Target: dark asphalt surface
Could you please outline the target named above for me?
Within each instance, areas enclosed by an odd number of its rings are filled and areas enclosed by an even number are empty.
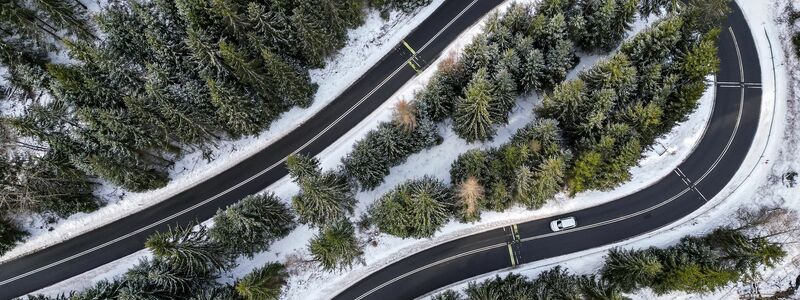
[[[218,209],[234,203],[243,197],[260,191],[287,174],[282,159],[296,151],[312,155],[319,153],[375,110],[404,84],[417,73],[406,64],[411,54],[403,45],[399,44],[331,103],[310,120],[255,155],[218,175],[149,208],[74,238],[26,256],[0,264],[0,299],[10,299],[56,283],[123,257],[141,249],[146,238],[155,231],[162,230],[177,223],[184,224],[192,221],[209,219]],[[422,64],[434,61],[446,47],[460,34],[502,1],[498,0],[448,0],[406,37],[405,41],[418,51],[418,62]]]
[[[369,299],[382,300],[415,298],[447,285],[493,271],[510,268],[517,265],[602,246],[656,230],[680,219],[698,209],[720,192],[736,173],[750,148],[758,126],[761,103],[761,73],[757,51],[749,28],[741,11],[734,5],[719,39],[720,70],[717,79],[715,103],[710,122],[702,139],[693,152],[679,167],[659,181],[633,194],[605,204],[569,213],[576,218],[579,228],[555,234],[549,228],[549,222],[565,215],[528,222],[467,236],[417,253],[379,270],[348,287],[342,287],[343,292],[331,297],[335,299]],[[737,85],[743,80],[748,83],[760,83],[746,87]],[[735,82],[735,86],[721,82]],[[514,232],[520,237],[515,241]]]

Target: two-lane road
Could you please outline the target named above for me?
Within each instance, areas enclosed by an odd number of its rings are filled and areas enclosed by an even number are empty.
[[[717,75],[715,104],[709,124],[701,140],[692,153],[681,165],[659,181],[635,193],[605,204],[569,213],[576,218],[579,228],[554,234],[549,228],[549,222],[562,216],[558,216],[505,227],[461,238],[420,252],[403,259],[373,273],[343,290],[333,299],[412,299],[444,286],[493,271],[512,268],[518,265],[607,245],[656,230],[687,216],[705,204],[725,187],[738,170],[749,150],[758,126],[761,104],[761,70],[753,37],[742,13],[736,4],[732,4],[733,11],[729,16],[719,40],[720,71]]]
[[[412,54],[401,43],[397,46],[325,108],[299,127],[256,154],[233,167],[186,190],[160,203],[101,227],[29,255],[0,264],[0,299],[11,299],[64,280],[120,258],[142,249],[145,239],[155,231],[164,229],[177,223],[183,224],[212,217],[216,210],[236,202],[246,196],[260,191],[288,174],[282,162],[289,154],[297,152],[316,155],[352,128],[382,104],[417,73],[407,64]],[[404,39],[417,53],[417,62],[421,63],[434,61],[446,47],[462,32],[503,1],[499,0],[447,0]]]

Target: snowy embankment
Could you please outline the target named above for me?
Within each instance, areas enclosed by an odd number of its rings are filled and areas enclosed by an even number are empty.
[[[165,187],[157,190],[141,193],[128,193],[105,184],[96,192],[109,203],[97,211],[89,213],[79,213],[50,225],[39,217],[25,216],[18,219],[31,234],[26,241],[0,257],[0,262],[9,260],[63,241],[146,208],[200,183],[205,179],[216,175],[260,151],[311,118],[325,107],[363,74],[404,37],[430,15],[445,0],[435,0],[429,5],[412,14],[392,12],[387,20],[382,19],[377,11],[371,9],[366,15],[365,24],[348,32],[348,44],[334,56],[327,59],[325,68],[310,71],[312,81],[318,84],[319,88],[311,106],[303,109],[296,107],[285,113],[271,125],[269,129],[254,137],[249,137],[234,141],[220,142],[217,149],[212,154],[213,160],[207,162],[200,151],[189,153],[176,163],[170,174],[171,182]]]
[[[510,224],[559,214],[608,202],[641,189],[663,177],[683,161],[693,149],[703,132],[713,108],[713,88],[700,100],[700,106],[688,119],[659,140],[656,148],[646,153],[639,166],[632,170],[633,180],[610,192],[588,192],[569,199],[562,194],[539,210],[531,211],[518,207],[502,212],[484,212],[480,222],[465,224],[452,221],[445,226],[431,239],[402,239],[384,234],[359,233],[359,238],[368,243],[365,249],[364,264],[343,272],[323,272],[313,264],[306,248],[308,241],[317,231],[301,225],[288,236],[272,244],[268,252],[261,253],[250,259],[241,259],[237,267],[219,280],[230,283],[271,260],[287,263],[291,276],[284,295],[285,299],[326,299],[353,282],[397,260],[432,246],[470,234]],[[519,100],[507,126],[499,129],[494,141],[488,143],[468,144],[454,133],[449,122],[439,126],[444,140],[442,144],[410,156],[405,163],[393,168],[383,184],[373,191],[357,193],[358,203],[353,219],[357,219],[380,196],[407,179],[430,175],[449,181],[450,164],[462,153],[470,149],[494,147],[508,141],[514,132],[532,120],[532,109],[542,100],[538,94]],[[401,99],[412,99],[415,92],[423,87],[435,72],[438,59],[424,72],[409,82],[388,101],[345,135],[318,155],[322,167],[328,169],[337,167],[342,157],[349,153],[353,145],[381,122],[390,120],[394,104]],[[53,294],[84,288],[97,281],[121,274],[140,259],[150,255],[146,249],[125,258],[37,292]],[[463,33],[442,53],[457,53],[482,31],[482,21]],[[267,188],[288,202],[299,188],[286,177]],[[581,64],[570,73],[569,78],[574,78],[578,72],[595,64],[603,56],[582,56]],[[654,21],[650,19],[636,21],[632,35]],[[512,1],[507,1],[496,9],[504,11]],[[524,0],[519,2],[535,2],[535,0]]]
[[[760,121],[757,135],[745,161],[733,179],[720,194],[699,210],[671,225],[656,231],[615,244],[536,262],[488,274],[443,288],[464,289],[468,281],[488,279],[496,275],[504,276],[511,272],[533,277],[557,265],[568,268],[572,273],[583,274],[595,273],[602,266],[607,250],[616,247],[634,248],[665,247],[672,245],[685,235],[702,235],[720,226],[728,225],[738,209],[766,205],[771,205],[800,210],[800,193],[797,186],[791,187],[783,180],[785,173],[800,170],[800,102],[797,97],[800,93],[800,63],[791,50],[791,36],[784,24],[779,24],[776,20],[785,14],[783,6],[791,0],[780,0],[768,5],[755,1],[737,0],[744,13],[756,41],[761,67],[763,89]],[[755,289],[748,285],[730,286],[712,294],[698,295],[679,293],[656,295],[648,289],[628,296],[634,299],[727,299],[752,296],[755,291],[766,297],[779,290],[786,289],[800,273],[800,245],[788,244],[785,249],[789,252],[786,259],[770,270],[764,270],[762,282]]]

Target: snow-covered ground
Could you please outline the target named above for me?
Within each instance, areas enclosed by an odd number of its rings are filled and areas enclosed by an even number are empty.
[[[284,296],[287,299],[325,299],[370,273],[397,260],[432,246],[469,234],[510,224],[559,214],[604,203],[634,192],[660,179],[682,162],[694,148],[709,119],[713,104],[713,89],[709,89],[700,102],[699,108],[684,122],[658,141],[658,146],[646,153],[639,166],[632,170],[633,177],[631,181],[612,191],[582,193],[571,199],[562,194],[539,210],[531,211],[521,208],[513,208],[502,213],[492,212],[483,213],[481,222],[463,224],[453,221],[444,226],[432,239],[402,239],[383,234],[359,233],[361,240],[374,242],[367,245],[365,251],[365,264],[343,272],[322,272],[310,260],[310,255],[306,249],[307,242],[317,231],[301,225],[287,237],[273,244],[268,252],[261,253],[250,259],[241,259],[238,267],[221,278],[222,282],[232,282],[259,266],[271,261],[286,262],[292,275]],[[532,120],[532,109],[541,100],[538,94],[520,100],[511,117],[508,125],[499,129],[494,142],[479,144],[468,144],[456,136],[449,123],[439,125],[444,140],[442,144],[409,157],[406,163],[393,168],[385,183],[372,191],[358,193],[359,202],[354,218],[366,211],[367,207],[383,194],[407,179],[430,175],[449,181],[449,166],[458,155],[470,149],[496,146],[508,141],[514,132]],[[318,156],[323,168],[335,168],[356,142],[381,122],[390,120],[394,103],[400,99],[413,99],[414,92],[422,88],[434,73],[437,61],[428,69],[408,83],[383,105]],[[102,279],[118,275],[141,258],[149,255],[148,250],[142,250],[123,259],[42,290],[38,293],[54,294],[82,288]],[[482,31],[482,24],[477,24],[461,34],[455,42],[449,46],[445,53],[457,53],[476,35]],[[268,188],[286,201],[298,191],[298,187],[285,177]],[[582,70],[594,65],[603,56],[583,56],[580,64],[568,77],[573,78]],[[636,21],[634,32],[639,31],[656,19]],[[508,1],[496,9],[503,11],[512,1]],[[535,0],[524,0],[518,2],[535,2]]]
[[[729,185],[707,205],[694,213],[665,228],[615,244],[536,262],[484,275],[471,280],[481,280],[514,272],[533,277],[558,264],[574,273],[583,274],[595,273],[601,266],[608,249],[615,247],[636,248],[665,247],[675,244],[681,236],[705,234],[718,227],[730,224],[733,215],[742,207],[756,207],[760,205],[778,205],[800,211],[800,192],[798,187],[789,187],[782,179],[787,172],[800,170],[800,118],[800,98],[800,63],[791,51],[791,38],[786,27],[775,20],[784,14],[784,6],[789,0],[779,0],[765,5],[759,1],[737,0],[747,19],[756,40],[763,76],[762,114],[756,139],[745,162]],[[762,283],[757,286],[762,296],[769,296],[776,291],[786,289],[800,273],[800,246],[789,243],[786,247],[788,257],[774,268],[764,271]],[[728,287],[712,294],[698,295],[679,293],[658,296],[648,289],[629,296],[635,299],[730,299],[748,296],[753,290],[751,286],[737,285]],[[467,280],[442,289],[450,288],[461,290],[466,287]],[[773,74],[773,56],[773,52],[775,71]]]
[[[366,16],[365,24],[348,32],[348,44],[334,56],[327,58],[326,68],[311,70],[311,79],[320,86],[311,106],[304,109],[296,107],[285,113],[266,130],[257,136],[219,143],[219,148],[213,152],[213,160],[207,162],[200,151],[188,154],[176,163],[170,174],[171,182],[165,187],[157,190],[141,193],[131,193],[116,189],[109,185],[103,186],[96,192],[109,203],[97,211],[89,213],[79,213],[51,224],[37,216],[19,216],[18,221],[32,234],[26,241],[0,257],[1,262],[38,250],[91,230],[148,207],[197,184],[223,171],[263,149],[309,119],[322,109],[364,73],[405,36],[432,13],[445,0],[435,0],[429,5],[411,14],[393,12],[387,20],[382,19],[377,11],[371,10]]]

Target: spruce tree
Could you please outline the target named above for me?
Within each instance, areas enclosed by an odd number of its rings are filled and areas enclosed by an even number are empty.
[[[266,251],[270,243],[275,240],[286,236],[295,227],[294,218],[286,205],[273,193],[247,196],[239,202],[223,210],[218,210],[213,219],[214,225],[208,232],[210,238],[223,249],[233,256],[244,255],[251,256],[257,252]]]
[[[293,106],[308,107],[311,103],[316,90],[316,84],[311,83],[310,77],[307,71],[298,71],[274,53],[266,49],[261,51],[264,67],[268,73],[267,77],[272,82],[274,95],[281,99],[284,106],[289,107]]]
[[[294,182],[301,182],[307,179],[319,176],[321,175],[319,164],[319,160],[315,157],[302,154],[293,154],[287,157],[286,164],[288,171]]]
[[[419,179],[407,181],[381,197],[371,210],[372,217],[379,229],[383,232],[404,238],[410,237],[417,238],[430,237],[446,222],[450,215],[450,210],[452,206],[451,193],[444,183],[431,177],[426,176]]]
[[[461,296],[461,294],[453,290],[449,289],[445,291],[435,295],[430,299],[435,300],[461,300],[465,299]]]
[[[638,251],[614,248],[610,250],[606,259],[602,272],[603,279],[607,280],[611,283],[619,286],[622,291],[630,292],[639,288],[649,286],[658,275],[659,277],[663,269],[661,262],[651,252],[642,250]]]
[[[547,200],[551,199],[562,189],[563,181],[565,176],[566,166],[563,158],[559,157],[552,158],[548,158],[542,162],[534,173],[534,180],[531,189],[532,191],[529,206],[536,208],[541,207]]]
[[[470,177],[474,177],[483,182],[489,179],[489,169],[488,164],[489,156],[486,151],[478,149],[473,149],[461,154],[451,165],[450,170],[451,184],[456,185],[464,181]]]
[[[511,73],[506,69],[500,69],[494,76],[492,85],[494,89],[493,91],[494,103],[492,112],[493,112],[492,120],[496,123],[508,123],[508,115],[516,105],[516,98],[518,94],[516,83]]]
[[[96,37],[87,23],[86,11],[84,7],[67,1],[49,0],[35,0],[34,5],[47,21],[47,25],[57,28],[66,30],[77,37],[85,40],[96,39]]]
[[[207,79],[206,83],[211,95],[211,101],[217,109],[217,116],[225,126],[225,128],[235,136],[247,135],[254,134],[260,131],[264,122],[254,104],[252,99],[242,91],[227,83],[211,79]]]
[[[320,264],[324,270],[342,270],[351,268],[354,263],[362,260],[363,252],[363,247],[356,237],[353,225],[345,219],[334,222],[320,231],[310,242],[308,247],[314,260]]]
[[[283,265],[278,263],[270,263],[262,267],[257,268],[235,283],[235,290],[239,296],[247,300],[275,300],[279,299],[282,293],[283,286],[287,283],[288,273]]]
[[[475,75],[467,88],[465,97],[461,98],[457,101],[454,116],[454,130],[460,137],[470,142],[491,140],[496,130],[491,125],[496,122],[492,118],[492,112],[497,106],[497,102],[493,97],[491,92],[493,87],[487,79],[487,69],[480,69]]]
[[[206,227],[201,224],[197,230],[192,229],[194,226],[190,224],[186,226],[176,226],[165,232],[157,232],[149,237],[145,245],[153,254],[157,259],[166,261],[177,269],[190,275],[203,276],[225,268],[227,263],[223,257],[223,249],[210,238]]]
[[[14,224],[8,221],[3,218],[0,218],[0,255],[10,250],[28,234],[21,230]]]
[[[310,176],[299,178],[300,192],[292,198],[292,206],[297,213],[299,218],[299,222],[313,226],[322,227],[330,223],[345,217],[346,215],[351,214],[356,202],[354,193],[350,184],[345,176],[336,172],[330,171],[314,176]]]

